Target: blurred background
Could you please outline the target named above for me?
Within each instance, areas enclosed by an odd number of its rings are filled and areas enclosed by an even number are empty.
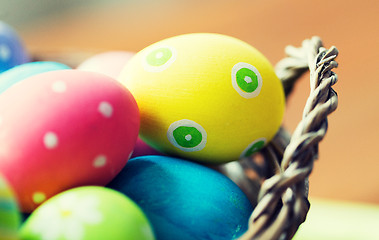
[[[347,202],[375,206],[379,206],[379,145],[376,141],[379,134],[378,126],[379,120],[378,94],[379,90],[379,1],[375,0],[350,1],[346,0],[291,1],[271,0],[238,0],[234,1],[220,0],[125,0],[76,0],[54,1],[0,0],[0,19],[11,25],[18,31],[30,53],[34,55],[56,52],[76,53],[81,52],[99,52],[111,50],[125,50],[135,52],[161,39],[185,33],[200,32],[214,32],[233,36],[245,41],[257,48],[275,65],[284,55],[285,45],[301,46],[301,41],[314,35],[321,36],[326,48],[335,45],[341,53],[337,59],[339,66],[335,71],[340,79],[335,88],[339,95],[339,108],[329,118],[329,131],[320,146],[320,155],[310,179],[310,197],[316,199],[326,199],[336,203]],[[300,120],[305,102],[309,92],[309,75],[305,75],[297,85],[289,100],[283,125],[292,132]],[[377,207],[374,218],[378,224],[379,217]]]

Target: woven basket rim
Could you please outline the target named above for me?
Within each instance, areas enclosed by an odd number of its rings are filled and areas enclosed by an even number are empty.
[[[310,205],[308,198],[309,187],[308,178],[313,169],[314,162],[318,157],[318,144],[325,136],[328,124],[327,116],[337,109],[338,97],[332,86],[337,82],[337,76],[332,70],[338,66],[335,59],[338,55],[338,49],[333,46],[329,49],[325,49],[319,37],[315,36],[310,39],[303,40],[301,47],[288,46],[284,49],[287,57],[278,62],[275,69],[278,77],[282,82],[287,97],[292,91],[295,84],[305,72],[310,71],[310,93],[305,105],[302,119],[291,136],[282,128],[264,151],[271,155],[271,165],[275,174],[263,182],[260,189],[257,205],[250,218],[248,231],[239,238],[239,240],[256,239],[291,239],[299,228],[300,224],[305,221]]]

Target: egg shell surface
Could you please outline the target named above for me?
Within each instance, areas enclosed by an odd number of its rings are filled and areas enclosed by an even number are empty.
[[[108,186],[127,195],[139,205],[146,214],[152,225],[157,239],[172,240],[194,240],[198,239],[205,240],[215,239],[220,240],[228,240],[236,238],[246,231],[249,217],[253,209],[249,201],[242,191],[229,179],[220,173],[199,164],[181,159],[163,156],[144,156],[131,159],[122,171]]]
[[[0,173],[0,239],[5,240],[14,240],[18,239],[18,234],[17,236],[18,231],[21,221],[21,217],[18,206],[13,190],[4,177]]]
[[[31,62],[19,65],[12,68],[0,74],[0,94],[6,90],[13,85],[27,78],[37,74],[50,71],[58,70],[71,69],[67,65],[60,63],[56,62],[44,61],[38,62]]]
[[[46,199],[66,189],[84,185],[106,185],[123,168],[131,154],[138,135],[139,125],[139,118],[138,107],[133,97],[128,90],[115,80],[102,74],[72,70],[59,70],[39,74],[26,79],[15,85],[0,95],[0,168],[14,188],[23,211],[30,212]]]
[[[101,53],[97,54],[87,59],[78,66],[77,69],[82,70],[101,73],[117,79],[121,71],[129,60],[136,54],[131,52],[125,51],[108,51]]]
[[[77,239],[86,240],[122,239],[135,240],[153,240],[154,236],[151,226],[141,209],[131,200],[124,195],[108,188],[93,186],[88,186],[71,189],[61,193],[53,197],[44,203],[33,212],[23,225],[21,229],[21,239],[46,239],[73,240]]]
[[[219,34],[198,33],[177,36],[160,41],[149,46],[136,54],[125,67],[120,75],[119,79],[133,94],[140,108],[141,120],[140,136],[147,143],[160,151],[183,158],[204,162],[219,163],[232,161],[252,154],[260,149],[271,140],[280,127],[283,117],[285,101],[283,88],[270,63],[258,50],[246,43],[235,38]]]
[[[19,37],[15,31],[7,24],[1,21],[0,22],[0,73],[13,67],[17,65],[25,63],[29,61],[29,57]]]

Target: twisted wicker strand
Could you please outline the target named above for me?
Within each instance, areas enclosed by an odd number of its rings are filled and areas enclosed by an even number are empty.
[[[298,48],[292,46],[288,46],[285,48],[285,52],[289,57],[283,59],[275,65],[275,70],[276,74],[281,80],[285,90],[286,96],[292,91],[294,84],[299,77],[306,72],[309,68],[309,55],[313,56],[318,54],[318,50],[322,45],[321,39],[317,37],[313,37],[312,39],[308,40],[303,40],[302,47]],[[308,48],[309,52],[303,51]],[[313,47],[313,50],[310,48]]]
[[[248,231],[239,239],[291,239],[296,232],[299,226],[305,219],[310,205],[307,199],[306,181],[313,168],[314,161],[318,156],[318,144],[326,134],[327,128],[327,116],[337,108],[338,101],[337,94],[331,87],[338,81],[335,73],[330,70],[338,66],[334,59],[338,56],[338,51],[334,46],[328,50],[322,47],[322,43],[319,37],[313,37],[312,39],[303,41],[301,48],[290,47],[285,48],[288,57],[279,62],[276,68],[278,77],[282,80],[286,95],[290,92],[296,80],[309,68],[311,92],[305,106],[302,119],[294,132],[290,142],[285,150],[281,164],[281,172],[266,180],[262,185],[259,195],[259,202],[251,216]]]

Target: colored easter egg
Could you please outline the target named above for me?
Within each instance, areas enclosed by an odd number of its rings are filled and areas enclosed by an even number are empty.
[[[153,240],[154,237],[152,229],[146,217],[139,207],[131,200],[124,195],[108,188],[92,186],[71,189],[61,193],[53,197],[44,203],[33,212],[21,228],[21,239],[72,240],[121,239],[136,240]]]
[[[69,69],[71,68],[64,64],[56,62],[52,62],[46,61],[47,62],[40,61],[42,62],[31,62],[19,65],[12,68],[0,74],[0,94],[13,85],[27,78],[40,73],[57,70]]]
[[[14,193],[10,186],[4,177],[0,174],[0,239],[5,240],[17,240],[18,238],[17,232],[21,221],[21,216],[19,212],[18,205],[14,195]]]
[[[198,161],[217,163],[227,162],[247,156],[259,150],[272,139],[280,127],[283,117],[285,101],[283,87],[268,60],[257,50],[243,41],[227,36],[216,34],[198,34],[182,35],[166,39],[149,46],[136,54],[125,67],[120,75],[119,79],[133,94],[140,108],[141,120],[140,137],[154,148],[166,153]]]
[[[131,57],[135,55],[134,53],[125,51],[109,51],[107,52],[99,53],[87,59],[78,66],[77,69],[82,70],[101,73],[117,79],[121,71],[124,67]]]
[[[30,77],[11,87],[0,96],[0,169],[14,187],[23,211],[30,212],[47,198],[69,188],[85,185],[106,185],[123,168],[132,152],[138,135],[139,125],[139,118],[138,107],[131,93],[117,81],[102,74],[73,70],[59,70],[40,74]]]
[[[236,238],[246,231],[249,217],[253,209],[245,194],[229,179],[220,173],[196,163],[175,158],[162,156],[144,156],[131,159],[120,173],[108,186],[127,195],[141,207],[152,224],[157,239],[171,240],[176,239],[186,240],[207,239],[228,240]]]
[[[8,25],[0,20],[0,73],[17,65],[25,63],[29,61],[29,58],[19,37],[15,31]]]
[[[156,150],[143,141],[141,138],[138,138],[134,148],[133,153],[131,157],[132,158],[140,156],[153,155],[163,155],[162,153]]]

